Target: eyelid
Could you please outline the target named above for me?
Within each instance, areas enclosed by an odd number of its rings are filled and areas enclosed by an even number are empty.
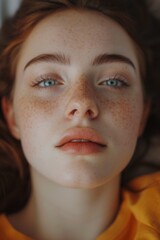
[[[37,87],[36,86],[41,88],[45,88],[44,87],[40,87],[39,84],[46,81],[50,81],[48,80],[53,81],[51,80],[59,82],[59,85],[63,84],[62,83],[62,80],[60,76],[57,74],[43,74],[41,75],[34,80],[33,79],[32,85],[33,87]],[[52,86],[58,85],[58,84],[56,84]]]
[[[122,82],[123,85],[124,83],[124,86],[128,87],[126,86],[130,86],[130,84],[127,78],[121,75],[117,74],[115,75],[114,75],[110,77],[107,76],[106,79],[104,76],[104,80],[101,80],[100,84],[106,81],[112,80],[116,80]]]

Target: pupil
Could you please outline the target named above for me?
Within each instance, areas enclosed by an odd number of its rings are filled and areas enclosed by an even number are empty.
[[[52,81],[50,80],[51,81],[47,81],[46,84],[48,86],[52,85]]]
[[[113,80],[111,80],[110,83],[110,85],[115,85],[115,81]]]

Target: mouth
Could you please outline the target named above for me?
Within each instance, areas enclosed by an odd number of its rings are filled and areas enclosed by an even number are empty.
[[[90,154],[97,153],[103,150],[106,146],[105,142],[104,141],[100,135],[94,130],[90,128],[73,128],[65,133],[62,137],[61,139],[56,146],[58,148],[63,151],[67,152],[67,153],[84,155],[86,154]]]

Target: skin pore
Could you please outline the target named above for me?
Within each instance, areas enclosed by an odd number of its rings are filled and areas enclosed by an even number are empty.
[[[120,25],[102,14],[93,11],[67,10],[51,15],[40,22],[33,30],[23,45],[20,53],[13,96],[13,103],[4,102],[3,107],[9,127],[14,137],[21,141],[25,156],[30,165],[32,184],[32,193],[28,204],[25,209],[18,213],[8,217],[15,228],[36,239],[44,239],[93,240],[112,223],[116,216],[119,206],[120,174],[129,162],[135,149],[137,139],[142,132],[145,124],[147,110],[143,100],[143,93],[140,75],[140,68],[136,46]],[[64,150],[59,147],[59,143],[64,136],[75,133],[80,132],[98,136],[103,142],[103,147],[97,147],[97,151],[88,151],[87,143],[77,148],[68,148]]]

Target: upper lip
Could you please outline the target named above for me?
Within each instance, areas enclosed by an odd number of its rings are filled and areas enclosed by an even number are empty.
[[[73,140],[83,139],[88,141],[93,142],[102,146],[105,147],[106,145],[104,140],[94,129],[90,128],[73,128],[71,129],[66,131],[56,145],[56,147],[60,147]]]

